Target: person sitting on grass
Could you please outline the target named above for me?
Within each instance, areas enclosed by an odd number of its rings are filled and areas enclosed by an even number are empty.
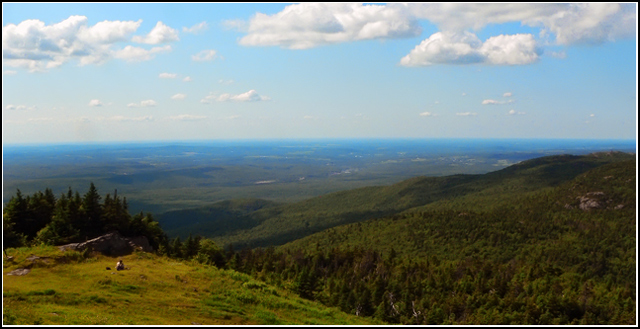
[[[124,270],[125,268],[123,263],[120,259],[116,265],[116,269],[117,271]]]

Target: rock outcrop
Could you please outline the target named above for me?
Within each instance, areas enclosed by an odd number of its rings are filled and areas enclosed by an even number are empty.
[[[112,232],[107,234],[87,241],[82,243],[76,243],[60,246],[60,250],[70,250],[83,251],[87,249],[105,254],[111,256],[120,256],[132,253],[136,248],[146,252],[152,252],[153,250],[149,243],[147,238],[143,236],[131,238],[124,237],[118,232]]]
[[[579,208],[586,211],[593,209],[598,209],[603,207],[602,203],[603,202],[599,199],[604,196],[604,192],[590,192],[583,196],[577,198],[581,201],[580,202]]]

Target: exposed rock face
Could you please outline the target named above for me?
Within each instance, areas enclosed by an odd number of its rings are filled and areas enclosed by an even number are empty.
[[[62,250],[72,250],[81,251],[90,248],[91,250],[112,256],[119,256],[132,253],[136,248],[146,252],[152,252],[153,248],[150,246],[147,238],[143,236],[131,238],[124,237],[118,232],[112,232],[107,234],[82,243],[75,243],[58,247]]]
[[[579,208],[586,211],[587,210],[602,208],[602,204],[601,203],[598,199],[597,197],[605,196],[603,192],[589,192],[585,196],[577,197],[580,199],[580,203]]]

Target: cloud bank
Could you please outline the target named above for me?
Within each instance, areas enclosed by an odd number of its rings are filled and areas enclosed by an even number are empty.
[[[3,63],[9,66],[25,68],[32,72],[43,71],[57,67],[72,60],[77,60],[80,66],[91,64],[101,64],[113,58],[117,58],[129,61],[140,61],[152,59],[155,54],[172,50],[170,46],[156,47],[149,49],[128,45],[123,48],[116,48],[117,43],[129,41],[130,37],[142,24],[142,20],[134,21],[101,21],[90,27],[87,17],[75,15],[55,24],[48,25],[37,19],[26,20],[17,24],[9,24],[3,27],[2,37],[3,49]],[[177,36],[170,27],[158,22],[155,28],[146,37],[134,36],[130,41],[150,44],[158,44],[177,40]]]
[[[395,38],[415,36],[420,35],[421,29],[416,19],[412,18],[406,6],[393,4],[389,5],[366,5],[351,3],[304,3],[286,6],[283,11],[273,15],[258,13],[246,24],[235,21],[226,25],[246,27],[248,34],[240,39],[239,44],[249,46],[278,46],[291,49],[305,49],[323,45],[360,40]]]
[[[595,44],[635,36],[637,21],[637,4],[596,3],[574,4],[534,3],[530,4],[452,3],[439,4],[423,3],[376,5],[328,3],[304,3],[286,6],[282,11],[272,15],[258,13],[248,21],[234,20],[227,21],[225,25],[247,33],[238,41],[243,46],[278,46],[291,49],[304,49],[344,42],[375,39],[392,39],[419,36],[421,31],[418,21],[425,20],[437,25],[440,30],[421,42],[407,55],[401,59],[401,66],[426,66],[436,64],[466,64],[521,65],[537,62],[542,52],[532,34],[524,34],[492,36],[482,43],[470,30],[479,30],[488,25],[519,22],[523,25],[540,28],[540,37],[558,45]]]

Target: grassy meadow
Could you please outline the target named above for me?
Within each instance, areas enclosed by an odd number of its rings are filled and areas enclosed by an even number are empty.
[[[116,258],[96,254],[86,255],[71,251],[63,252],[51,246],[12,249],[8,251],[12,259],[3,261],[3,325],[246,325],[284,325],[299,324],[350,325],[381,324],[375,320],[346,314],[335,308],[328,308],[317,302],[306,300],[286,291],[284,287],[275,287],[253,279],[249,276],[232,270],[226,270],[187,261],[183,262],[146,253],[138,252],[120,258],[128,269],[121,271],[115,271]],[[20,276],[6,274],[20,268],[30,268],[30,273]]]

